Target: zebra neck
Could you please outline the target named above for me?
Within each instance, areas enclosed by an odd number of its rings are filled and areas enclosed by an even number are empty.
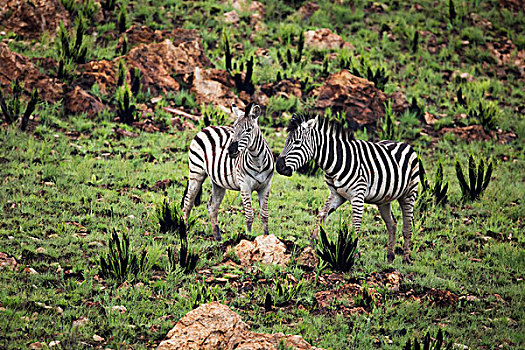
[[[352,140],[346,135],[341,133],[334,129],[321,127],[313,132],[314,148],[313,156],[312,158],[316,163],[326,174],[330,174],[337,170],[341,165],[337,163],[342,161],[343,155],[342,153],[351,148],[350,144]]]
[[[257,129],[252,142],[250,146],[248,147],[247,152],[248,157],[252,163],[263,163],[265,154],[264,153],[264,147],[265,141],[259,129]]]

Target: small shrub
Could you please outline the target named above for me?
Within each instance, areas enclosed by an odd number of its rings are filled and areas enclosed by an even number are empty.
[[[107,11],[112,11],[114,10],[116,6],[117,0],[106,0],[101,3],[103,9]]]
[[[127,13],[126,6],[122,4],[121,3],[120,10],[118,17],[118,25],[119,33],[124,33],[127,29]]]
[[[449,19],[452,24],[455,21],[457,14],[455,9],[454,0],[449,0],[448,4],[449,14]]]
[[[469,176],[469,183],[467,183],[462,170],[462,166],[458,159],[456,162],[456,173],[461,188],[463,200],[474,200],[479,199],[481,195],[488,186],[489,182],[490,182],[493,169],[493,163],[491,158],[488,162],[487,170],[485,173],[485,162],[481,158],[477,167],[473,156],[470,154],[468,170]]]
[[[459,104],[463,106],[467,106],[468,103],[466,98],[463,93],[462,88],[461,86],[460,86],[456,93],[457,99],[458,104]]]
[[[6,101],[0,89],[0,110],[4,116],[4,120],[7,124],[11,124],[21,118],[20,129],[24,131],[26,129],[29,118],[36,108],[39,101],[38,90],[34,89],[32,92],[31,97],[24,110],[23,104],[20,98],[23,91],[24,91],[23,86],[16,78],[11,84],[12,98]]]
[[[417,52],[419,45],[419,33],[416,29],[415,31],[414,34],[412,41],[411,49],[413,54],[417,53]]]
[[[210,287],[206,285],[203,278],[202,283],[192,284],[190,285],[189,294],[187,301],[191,309],[194,309],[201,305],[214,301],[220,301],[221,298],[220,293],[219,286]]]
[[[346,225],[342,224],[339,229],[337,241],[335,242],[328,240],[325,230],[321,225],[320,230],[320,240],[316,247],[316,252],[319,257],[326,262],[329,266],[335,270],[343,272],[347,272],[351,270],[355,262],[355,254],[357,250],[358,241],[358,237],[353,238],[353,227],[351,233]]]
[[[135,99],[131,92],[129,85],[125,81],[124,86],[118,87],[116,93],[115,98],[117,105],[116,111],[120,122],[130,125],[136,121],[138,112]]]
[[[178,253],[173,246],[168,247],[167,254],[168,252],[169,271],[174,271],[178,265],[186,274],[195,271],[198,261],[198,255],[193,251],[189,250],[187,240],[181,240],[181,244]]]
[[[305,285],[303,280],[302,280],[295,284],[286,278],[282,279],[279,278],[274,281],[273,295],[274,305],[277,306],[281,306],[286,304],[297,297]]]
[[[108,241],[108,253],[104,256],[100,255],[99,266],[99,273],[102,278],[111,278],[119,282],[122,282],[128,280],[134,280],[138,275],[146,270],[148,258],[146,250],[144,250],[138,255],[130,249],[130,243],[128,233],[123,233],[121,237],[114,231]]]
[[[443,333],[441,329],[439,329],[435,340],[431,340],[430,333],[428,332],[421,343],[415,338],[412,346],[410,338],[405,345],[404,350],[417,350],[421,349],[428,350],[452,350],[452,342],[449,342],[447,345],[444,341]]]
[[[419,174],[421,187],[422,189],[418,198],[419,201],[425,203],[421,203],[420,207],[423,211],[427,209],[429,200],[433,200],[436,205],[441,204],[445,204],[447,200],[448,183],[444,183],[443,172],[443,166],[441,162],[438,163],[438,167],[436,171],[434,185],[433,187],[429,184],[427,176],[421,159],[419,159]]]
[[[226,69],[235,82],[236,89],[239,91],[244,91],[251,95],[254,93],[255,89],[252,79],[253,75],[254,60],[253,55],[246,63],[246,71],[243,79],[244,61],[239,64],[233,62],[233,55],[232,55],[229,41],[226,35],[224,35],[224,41],[225,63]]]
[[[408,109],[409,109],[410,113],[414,114],[419,120],[424,121],[424,108],[421,104],[421,107],[418,102],[416,97],[413,97],[410,105]]]
[[[391,101],[389,100],[385,105],[385,111],[384,120],[381,127],[380,132],[380,138],[383,140],[399,140],[399,133],[396,126],[394,122],[395,118],[395,113],[392,109]]]
[[[200,127],[203,128],[207,127],[211,125],[225,125],[228,117],[222,110],[215,108],[211,105],[202,104],[201,109],[201,113],[202,117],[199,121]]]
[[[59,27],[57,44],[58,48],[59,59],[63,61],[63,65],[68,59],[75,63],[80,64],[85,63],[88,52],[87,44],[84,40],[87,28],[85,19],[81,16],[77,17],[75,25],[76,29],[76,33],[74,37],[67,31],[62,21]]]
[[[477,107],[477,109],[472,108],[468,113],[470,118],[476,120],[482,126],[485,131],[494,130],[496,129],[496,119],[497,109],[495,105],[489,104],[485,106],[480,102]]]

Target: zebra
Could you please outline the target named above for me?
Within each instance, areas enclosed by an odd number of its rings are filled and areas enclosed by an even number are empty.
[[[396,222],[391,210],[391,201],[398,200],[402,211],[404,244],[403,249],[403,262],[410,263],[410,241],[412,233],[413,209],[418,192],[419,174],[418,156],[409,144],[384,140],[377,143],[354,139],[351,132],[343,127],[340,123],[318,116],[293,114],[287,130],[289,132],[283,150],[276,162],[276,169],[279,174],[288,176],[312,158],[323,171],[330,193],[325,204],[319,213],[316,227],[312,236],[317,239],[318,226],[323,223],[330,214],[346,201],[350,201],[352,208],[352,221],[357,233],[360,227],[365,203],[376,204],[389,234],[387,257],[389,263],[393,263],[394,253]]]
[[[210,177],[212,185],[212,193],[208,205],[208,211],[216,240],[221,241],[221,233],[217,218],[219,208],[227,189],[241,192],[245,216],[246,228],[249,235],[251,233],[254,216],[251,197],[253,191],[257,191],[260,205],[260,214],[263,225],[264,234],[268,234],[268,200],[274,168],[274,157],[258,126],[258,120],[261,110],[257,104],[249,103],[244,113],[238,109],[236,105],[232,103],[232,110],[236,117],[233,127],[225,126],[209,126],[199,132],[192,141],[189,148],[189,173],[187,191],[183,199],[183,214],[186,222],[196,199],[201,191],[206,176]]]

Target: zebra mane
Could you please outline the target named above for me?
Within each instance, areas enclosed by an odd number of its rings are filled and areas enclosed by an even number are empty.
[[[296,130],[305,122],[316,117],[318,115],[310,112],[306,112],[308,113],[298,114],[300,113],[294,113],[289,123],[287,128],[287,132],[292,132]]]
[[[327,133],[334,133],[339,135],[348,137],[350,139],[354,139],[353,133],[352,129],[338,120],[331,117],[320,116],[316,114],[311,112],[300,114],[293,114],[292,118],[289,123],[287,128],[287,132],[292,132],[296,130],[305,122],[311,119],[318,117],[320,127]]]

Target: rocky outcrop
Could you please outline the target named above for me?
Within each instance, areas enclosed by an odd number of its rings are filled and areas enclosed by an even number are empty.
[[[328,28],[322,28],[317,30],[312,30],[305,32],[305,47],[311,48],[319,50],[331,50],[345,48],[349,49],[354,47],[349,43],[345,42],[342,37],[334,33]]]
[[[343,70],[330,76],[322,86],[313,91],[313,95],[318,97],[315,107],[321,111],[329,107],[335,112],[345,112],[350,125],[354,124],[354,128],[358,126],[363,127],[376,127],[379,121],[384,116],[384,104],[387,99],[386,95],[380,90],[375,87],[374,83],[362,78],[352,75],[348,70]]]
[[[56,102],[61,99],[64,93],[64,84],[57,79],[48,77],[41,72],[36,65],[31,62],[29,58],[12,51],[6,43],[0,42],[0,65],[2,73],[0,76],[0,88],[10,90],[10,85],[13,80],[18,79],[24,86],[24,88],[29,95],[33,89],[38,89],[40,97],[44,100],[52,102]]]
[[[167,334],[167,339],[160,344],[157,350],[213,350],[217,349],[230,350],[277,350],[281,341],[288,347],[298,350],[322,350],[309,345],[301,336],[291,335],[286,335],[282,333],[270,334],[255,333],[249,330],[249,326],[242,321],[241,317],[232,311],[228,307],[217,302],[212,302],[201,306],[187,313]]]
[[[85,113],[91,117],[96,115],[103,110],[107,108],[98,97],[93,96],[78,86],[74,86],[76,87],[65,95],[65,108],[66,112],[74,114],[78,114]]]
[[[237,256],[243,265],[252,265],[256,263],[286,265],[289,261],[289,256],[286,252],[286,246],[273,234],[271,235],[263,235],[256,237],[255,241],[242,240],[234,249]]]
[[[202,69],[199,67],[195,67],[193,74],[193,79],[191,92],[195,94],[198,103],[212,104],[216,106],[220,105],[229,107],[233,103],[242,107],[244,104],[234,93],[235,82],[231,76],[226,70],[214,69]]]
[[[4,0],[0,6],[0,28],[5,30],[14,32],[19,36],[26,39],[35,39],[40,37],[44,32],[48,32],[54,36],[61,21],[67,28],[70,24],[70,19],[69,14],[59,0],[36,0],[32,1],[22,0]]]

